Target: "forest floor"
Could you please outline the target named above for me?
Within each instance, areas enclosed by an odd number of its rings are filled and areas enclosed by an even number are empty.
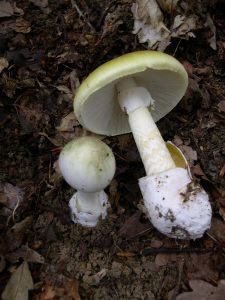
[[[132,0],[40,1],[18,0],[10,15],[4,16],[0,9],[0,145],[1,151],[0,174],[0,291],[3,299],[25,299],[29,288],[29,299],[43,300],[52,299],[144,299],[148,300],[177,299],[208,299],[224,299],[225,259],[224,255],[225,241],[225,95],[224,87],[225,57],[224,15],[221,1],[206,8],[216,28],[216,51],[209,47],[207,28],[195,29],[195,38],[185,39],[173,39],[165,52],[175,56],[185,67],[189,75],[189,87],[185,96],[175,109],[157,123],[165,140],[170,140],[182,149],[190,164],[192,173],[201,183],[209,194],[213,212],[212,227],[202,238],[195,241],[183,241],[171,239],[157,232],[139,208],[142,199],[137,180],[144,176],[143,166],[131,134],[103,138],[115,154],[117,167],[116,174],[111,184],[107,189],[111,204],[107,218],[100,221],[96,229],[85,228],[71,222],[67,203],[74,191],[65,182],[57,170],[57,160],[61,149],[69,140],[82,134],[82,129],[73,113],[72,99],[78,85],[89,73],[104,62],[125,53],[146,49],[146,44],[140,44],[136,35],[132,33],[134,20],[131,10]]]

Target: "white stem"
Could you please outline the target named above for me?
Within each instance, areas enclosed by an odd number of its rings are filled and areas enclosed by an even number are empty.
[[[147,176],[159,173],[176,167],[174,162],[158,129],[147,107],[154,103],[154,101],[149,93],[145,88],[141,87],[137,87],[135,82],[133,78],[123,80],[117,84],[118,97],[119,103],[123,111],[128,112],[128,118],[130,126],[132,132],[138,149],[143,163],[146,171]]]
[[[102,207],[100,199],[102,198],[102,191],[98,192],[90,193],[79,191],[78,190],[76,194],[77,200],[77,210],[80,212],[90,213],[96,215],[101,215],[102,211]]]

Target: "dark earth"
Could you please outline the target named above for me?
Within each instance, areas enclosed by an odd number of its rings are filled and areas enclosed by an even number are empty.
[[[67,0],[51,1],[36,1],[20,0],[15,2],[17,9],[12,15],[0,18],[0,56],[9,63],[0,74],[0,147],[1,151],[0,172],[0,289],[3,299],[28,299],[26,296],[10,296],[7,290],[10,278],[23,267],[19,282],[14,282],[13,286],[29,293],[29,299],[104,299],[141,299],[145,300],[178,299],[199,299],[201,293],[206,291],[201,284],[208,284],[207,288],[212,290],[210,299],[222,299],[225,276],[225,136],[225,99],[224,82],[225,68],[224,1],[197,1],[202,7],[202,15],[210,14],[216,29],[216,50],[212,49],[207,41],[211,31],[206,27],[195,28],[195,38],[185,39],[174,38],[164,52],[174,55],[185,67],[190,79],[188,91],[176,108],[157,123],[164,139],[172,141],[182,150],[190,164],[193,176],[199,180],[209,194],[213,212],[212,228],[200,239],[193,241],[174,240],[166,237],[153,228],[143,211],[142,199],[137,180],[144,175],[144,169],[131,134],[115,137],[101,137],[112,149],[116,157],[117,171],[112,183],[106,190],[110,197],[111,208],[106,219],[100,221],[95,229],[84,228],[71,222],[67,203],[74,192],[58,173],[57,161],[61,148],[71,139],[85,133],[73,115],[72,99],[79,84],[89,73],[104,62],[128,52],[147,49],[147,45],[139,43],[137,36],[132,33],[134,20],[131,10],[132,0],[89,0],[71,1]],[[31,287],[25,288],[27,272],[33,281]],[[182,293],[193,291],[188,298],[181,298]],[[194,289],[192,280],[197,280]],[[191,7],[193,1],[187,1]]]

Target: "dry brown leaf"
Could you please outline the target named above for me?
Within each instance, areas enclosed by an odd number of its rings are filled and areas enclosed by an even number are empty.
[[[123,252],[119,252],[115,254],[118,256],[123,257],[132,257],[136,256],[136,253],[127,251]]]
[[[225,222],[222,221],[216,218],[212,218],[211,227],[208,231],[209,236],[213,237],[217,241],[225,243]]]
[[[12,275],[8,282],[2,295],[2,299],[5,300],[28,300],[28,291],[33,289],[33,280],[27,262],[23,262],[16,271]]]
[[[42,293],[38,295],[37,296],[37,300],[49,300],[54,299],[55,295],[56,297],[56,292],[53,286],[49,285],[44,285],[46,286],[42,287]]]
[[[15,31],[19,33],[29,33],[31,30],[31,26],[30,22],[25,20],[26,19],[21,18],[17,18],[14,23],[11,24],[11,28]]]
[[[173,263],[181,259],[183,259],[184,256],[181,254],[170,254],[161,253],[157,254],[155,258],[155,262],[156,266],[160,267],[165,266],[169,264]]]
[[[24,13],[22,9],[17,7],[15,2],[11,3],[13,2],[6,1],[2,0],[4,1],[0,1],[0,18],[7,17],[9,17],[13,15],[23,15]]]
[[[28,0],[31,2],[36,6],[42,8],[46,8],[48,5],[48,0]]]
[[[56,127],[57,130],[61,132],[74,132],[74,127],[79,125],[79,123],[76,118],[74,112],[72,112],[70,113],[61,120],[60,126]]]
[[[225,100],[223,100],[219,102],[218,107],[219,112],[225,112]]]
[[[72,300],[79,300],[81,299],[78,291],[79,285],[79,283],[77,279],[72,279],[70,280],[69,280],[67,284],[68,286],[68,296],[72,298]]]
[[[3,57],[0,57],[0,73],[4,70],[2,69],[8,68],[9,64],[7,59]]]
[[[141,234],[152,228],[152,226],[149,222],[145,223],[141,223],[140,218],[140,217],[142,213],[139,211],[138,211],[135,213],[127,219],[120,229],[119,231],[119,235],[128,239],[130,239],[136,237],[136,236]]]
[[[32,222],[32,217],[28,217],[21,221],[22,222],[17,223],[7,231],[6,236],[6,242],[8,246],[8,251],[12,251],[20,246],[23,242],[26,235],[27,230],[31,224]]]
[[[214,260],[212,260],[212,255],[209,251],[209,253],[201,254],[193,253],[189,255],[186,256],[185,263],[187,275],[189,280],[199,279],[208,281],[215,282],[218,280],[218,270],[217,266],[214,265]]]
[[[13,15],[14,11],[12,6],[11,3],[10,3],[7,1],[0,1],[0,18],[4,17],[8,17]]]
[[[9,183],[1,183],[0,181],[0,202],[4,207],[0,212],[1,215],[10,216],[13,212],[24,200],[24,192],[19,188]]]
[[[43,264],[44,262],[44,257],[34,250],[30,248],[26,245],[23,245],[22,247],[14,252],[6,254],[5,257],[6,259],[12,263],[14,263],[18,262],[21,258],[25,261],[34,263],[38,263]]]
[[[78,280],[74,278],[74,279],[69,278],[61,274],[53,274],[55,275],[50,275],[50,280],[43,285],[45,286],[42,286],[42,292],[35,298],[38,300],[46,300],[59,299],[63,299],[80,300],[81,298],[80,299],[78,288],[79,288],[79,284]]]
[[[83,277],[83,281],[89,285],[98,285],[100,283],[101,279],[105,277],[107,275],[108,269],[104,269],[106,268],[103,269],[97,273],[93,275],[84,275]]]
[[[224,300],[225,296],[225,284],[224,280],[220,281],[219,280],[218,286],[214,286],[204,281],[198,280],[191,280],[189,283],[193,291],[191,292],[185,292],[181,294],[176,297],[176,300]]]

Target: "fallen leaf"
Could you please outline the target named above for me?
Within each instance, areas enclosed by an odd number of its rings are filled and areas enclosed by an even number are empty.
[[[32,223],[32,217],[28,217],[21,221],[22,222],[17,223],[7,231],[6,236],[6,242],[8,246],[8,251],[12,251],[20,246],[23,242],[25,238],[27,230]]]
[[[155,263],[157,267],[160,267],[168,265],[177,261],[181,259],[183,259],[184,255],[180,254],[181,255],[177,254],[170,254],[160,253],[156,255],[155,259]]]
[[[36,6],[42,8],[46,8],[48,5],[48,0],[28,0]]]
[[[188,162],[192,164],[193,162],[197,160],[197,153],[196,151],[192,149],[192,147],[184,145],[181,145],[180,148]]]
[[[225,294],[225,285],[224,280],[220,281],[219,282],[217,286],[214,286],[204,281],[200,280],[190,280],[189,284],[193,291],[191,292],[185,292],[181,294],[176,297],[176,300],[224,300]]]
[[[56,127],[57,130],[61,132],[73,132],[74,134],[74,127],[79,125],[79,123],[76,118],[74,112],[72,112],[70,113],[61,120],[60,126]]]
[[[126,251],[124,252],[120,252],[116,253],[117,256],[124,257],[133,257],[137,255],[137,254],[133,252]]]
[[[14,11],[12,6],[11,3],[10,3],[6,1],[0,1],[0,18],[4,17],[8,17],[13,15]]]
[[[8,68],[9,64],[7,59],[3,57],[0,57],[0,73],[6,68]]]
[[[78,291],[79,285],[79,283],[77,279],[70,279],[72,280],[68,280],[67,284],[68,288],[68,296],[72,298],[72,300],[79,300],[81,299]]]
[[[7,284],[4,291],[3,290],[2,299],[5,300],[28,300],[28,291],[33,289],[33,280],[30,272],[29,267],[27,262],[23,262],[18,268],[12,275]]]
[[[165,11],[170,12],[172,12],[175,8],[179,0],[157,0],[157,1],[162,9]]]
[[[119,230],[119,235],[128,239],[130,239],[136,237],[136,236],[141,234],[152,228],[151,224],[149,222],[145,223],[141,223],[140,218],[142,213],[139,211],[138,211],[128,218]]]
[[[225,100],[223,100],[218,103],[218,108],[219,112],[225,112]]]
[[[106,268],[103,269],[97,273],[93,275],[84,275],[83,277],[83,281],[89,285],[98,285],[100,283],[101,279],[105,277],[107,275],[108,269],[104,269]]]
[[[212,218],[211,227],[208,231],[209,236],[213,237],[213,238],[219,242],[225,243],[225,223],[222,221],[216,218]]]
[[[197,279],[215,282],[217,281],[219,276],[218,271],[218,269],[214,260],[215,259],[212,259],[212,255],[209,251],[209,253],[200,254],[194,253],[187,255],[185,259],[185,263],[187,275],[188,279],[191,280]],[[214,258],[216,259],[216,256],[213,257]]]
[[[225,172],[225,164],[224,164],[219,173],[219,176],[222,177],[224,176]]]
[[[212,19],[208,13],[207,16],[206,21],[204,25],[210,29],[210,31],[211,31],[209,36],[208,39],[207,39],[210,46],[213,50],[217,50],[216,37],[216,28]]]
[[[42,291],[41,293],[37,295],[35,299],[40,300],[62,299],[65,299],[80,300],[79,291],[78,292],[79,287],[79,283],[77,279],[76,278],[72,278],[72,279],[61,274],[53,273],[55,274],[49,274],[45,275],[46,279],[46,281],[42,287]]]
[[[133,33],[138,35],[139,41],[141,43],[148,42],[148,49],[156,49],[160,51],[164,51],[169,44],[172,37],[187,39],[190,37],[195,37],[193,30],[196,29],[196,23],[198,19],[197,15],[190,14],[189,16],[181,15],[182,9],[176,9],[178,1],[166,0],[157,1],[155,0],[136,0],[131,9],[134,17],[134,26]],[[161,8],[167,12],[170,17],[164,18],[163,12]]]
[[[0,202],[4,207],[0,212],[0,214],[6,216],[10,216],[15,209],[24,201],[24,191],[19,188],[9,183],[1,183],[0,181]]]
[[[138,0],[133,4],[131,9],[134,17],[134,26],[133,33],[138,35],[139,41],[141,43],[148,42],[148,48],[153,49],[157,48],[163,50],[168,46],[169,42],[169,38],[170,32],[163,22],[163,15],[156,1],[154,0]],[[163,48],[158,46],[158,43],[163,41],[164,43]]]
[[[29,22],[22,18],[17,18],[15,22],[13,24],[12,22],[11,28],[17,32],[25,33],[29,33],[31,30],[31,26],[30,22]]]
[[[6,254],[5,257],[6,259],[12,263],[15,263],[19,261],[19,259],[23,259],[25,261],[34,263],[38,263],[43,264],[44,262],[44,257],[34,250],[30,248],[26,245],[23,245],[21,248],[11,253]]]

